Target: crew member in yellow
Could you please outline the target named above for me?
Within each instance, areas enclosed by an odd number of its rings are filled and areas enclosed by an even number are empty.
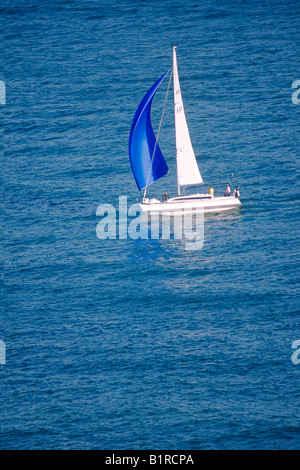
[[[214,196],[214,190],[212,186],[211,185],[208,191],[208,193],[212,196]]]

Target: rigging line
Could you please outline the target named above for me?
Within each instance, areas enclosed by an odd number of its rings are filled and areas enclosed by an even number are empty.
[[[146,185],[144,192],[143,200],[145,199],[146,193],[147,188],[150,175],[150,173],[152,166],[153,159],[155,154],[156,148],[158,144],[159,135],[165,110],[167,100],[169,92],[172,77],[173,69],[174,68],[170,68],[171,72],[167,90],[163,108],[161,117],[158,130],[154,148],[151,158],[151,160],[147,178]]]

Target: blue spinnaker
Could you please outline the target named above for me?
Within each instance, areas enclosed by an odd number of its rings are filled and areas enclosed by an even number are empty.
[[[140,190],[145,188],[163,176],[168,173],[168,168],[158,144],[156,142],[156,138],[151,123],[150,115],[152,100],[159,86],[168,72],[166,72],[148,91],[142,100],[137,110],[132,123],[129,139],[129,153],[131,166],[137,185]]]

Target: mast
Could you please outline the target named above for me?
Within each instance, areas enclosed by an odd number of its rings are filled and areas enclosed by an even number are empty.
[[[181,92],[177,85],[178,84],[179,86],[179,81],[177,64],[176,51],[176,46],[173,46],[173,79],[174,99],[174,105],[175,125],[176,145],[176,151],[177,171],[177,192],[179,197],[181,195],[181,191],[179,179],[179,174],[178,155],[178,142],[176,130],[176,95]]]

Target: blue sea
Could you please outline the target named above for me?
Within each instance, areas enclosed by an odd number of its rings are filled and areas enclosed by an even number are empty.
[[[265,0],[258,2],[238,0],[2,0],[0,5],[1,83],[5,85],[5,102],[0,103],[1,131],[1,282],[0,449],[173,450],[211,450],[300,449],[300,367],[291,344],[300,339],[299,314],[299,132],[300,104],[294,103],[292,83],[300,79],[300,2],[296,0]],[[240,187],[242,209],[205,217],[203,249],[186,251],[183,239],[98,239],[96,209],[104,203],[118,207],[119,196],[127,196],[129,206],[141,197],[130,168],[128,142],[131,123],[139,102],[151,85],[172,66],[172,46],[177,45],[179,75],[184,105],[194,149],[204,182],[201,192],[213,185],[216,195],[222,195],[227,184]],[[171,171],[148,189],[149,196],[160,198],[164,191],[176,196],[176,170],[173,101],[171,89],[158,142]],[[167,85],[166,79],[152,103],[152,125],[157,131]]]

